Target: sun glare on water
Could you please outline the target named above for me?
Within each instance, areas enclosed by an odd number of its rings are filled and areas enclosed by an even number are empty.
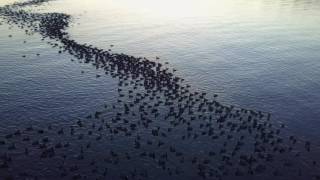
[[[222,2],[215,0],[99,0],[91,1],[85,0],[78,4],[79,6],[94,7],[100,9],[104,6],[106,6],[109,8],[120,9],[124,12],[133,12],[138,14],[142,14],[154,17],[174,19],[178,18],[191,17],[199,17],[204,16],[219,15],[227,13],[230,13],[230,5],[227,9],[225,5],[230,3],[228,1]]]

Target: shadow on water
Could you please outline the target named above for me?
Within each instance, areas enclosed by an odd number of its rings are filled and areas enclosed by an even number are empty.
[[[99,110],[84,118],[75,120],[71,127],[63,127],[52,125],[41,129],[31,125],[27,127],[17,127],[15,131],[0,138],[0,177],[10,179],[112,179],[272,179],[320,179],[318,165],[316,160],[319,154],[309,141],[303,141],[294,136],[284,137],[281,132],[285,125],[276,123],[268,113],[236,107],[219,103],[216,95],[210,97],[204,92],[192,91],[189,84],[184,83],[184,79],[175,75],[175,69],[170,69],[167,63],[162,64],[142,57],[136,57],[119,53],[114,53],[86,44],[81,44],[71,39],[66,30],[72,17],[66,14],[58,13],[37,13],[23,10],[23,7],[40,5],[51,0],[34,0],[0,7],[0,16],[6,23],[16,25],[20,28],[25,30],[26,34],[40,33],[50,44],[53,48],[57,48],[59,53],[69,53],[78,61],[84,62],[104,71],[105,74],[118,80],[118,96],[117,103],[105,105],[104,109]],[[118,145],[126,145],[127,149]]]

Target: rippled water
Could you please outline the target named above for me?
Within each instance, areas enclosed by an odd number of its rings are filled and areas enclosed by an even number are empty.
[[[272,113],[275,118],[287,124],[291,130],[305,136],[319,137],[320,118],[320,54],[320,3],[316,1],[295,1],[291,0],[273,1],[256,0],[252,1],[197,1],[193,0],[183,1],[151,1],[139,0],[135,1],[121,0],[117,1],[93,0],[78,1],[74,0],[58,0],[40,8],[41,11],[56,12],[65,12],[74,15],[73,26],[68,30],[75,40],[108,49],[110,44],[115,44],[113,51],[139,56],[145,56],[155,59],[155,55],[161,57],[160,61],[167,61],[196,89],[219,94],[220,100],[226,103]],[[83,115],[102,105],[106,99],[112,99],[113,81],[107,77],[96,79],[95,72],[91,67],[83,66],[70,62],[65,55],[57,56],[55,50],[51,50],[36,36],[26,37],[21,30],[2,25],[0,37],[1,83],[0,89],[1,119],[6,121],[23,122],[27,120],[53,120],[66,119]],[[38,51],[42,54],[41,60],[34,56]],[[80,74],[80,70],[87,70],[87,74]],[[21,54],[27,54],[28,58],[21,58]],[[8,38],[9,33],[14,38]],[[6,4],[11,1],[0,2]],[[22,44],[25,39],[28,43]]]
[[[178,70],[177,74],[186,79],[193,89],[219,95],[219,100],[225,103],[271,113],[274,119],[287,124],[287,131],[319,143],[320,111],[320,2],[309,0],[248,0],[228,0],[224,1],[212,0],[134,0],[58,0],[35,9],[42,12],[64,12],[73,16],[72,25],[67,30],[73,38],[79,42],[91,44],[98,47],[130,55],[147,57],[155,61],[170,63],[170,67]],[[19,124],[37,123],[42,124],[68,124],[69,119],[84,117],[109,103],[115,102],[117,97],[117,81],[108,76],[96,78],[96,74],[104,74],[90,65],[70,61],[71,56],[67,54],[59,54],[42,40],[40,35],[26,36],[22,30],[4,23],[0,27],[0,127],[3,132]],[[0,6],[14,1],[0,1]],[[40,58],[35,54],[40,53]]]

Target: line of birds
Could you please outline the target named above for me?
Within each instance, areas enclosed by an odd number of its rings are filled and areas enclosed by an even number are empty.
[[[116,53],[86,44],[80,44],[71,38],[65,30],[69,25],[71,16],[61,13],[35,13],[21,9],[26,6],[39,5],[50,0],[32,0],[25,2],[0,7],[0,16],[5,19],[7,24],[14,24],[25,30],[26,34],[40,33],[53,48],[59,48],[58,53],[66,52],[74,56],[73,61],[91,64],[98,69],[103,69],[106,74],[118,80],[118,98],[116,102],[105,104],[101,110],[93,113],[85,118],[73,120],[69,127],[65,126],[51,125],[42,128],[33,126],[17,128],[14,132],[7,134],[0,138],[0,177],[6,179],[163,179],[263,179],[280,178],[304,179],[308,178],[319,179],[317,160],[308,160],[309,168],[299,163],[304,159],[302,155],[312,152],[312,146],[309,141],[305,142],[293,136],[286,137],[281,134],[284,125],[275,123],[267,113],[224,105],[217,101],[217,95],[210,96],[205,92],[199,92],[194,90],[181,78],[175,75],[176,70],[168,68],[168,63],[159,63],[143,57],[137,57]]]

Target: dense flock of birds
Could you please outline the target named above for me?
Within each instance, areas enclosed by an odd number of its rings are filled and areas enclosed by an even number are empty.
[[[168,68],[168,63],[161,63],[141,57],[135,57],[124,54],[113,53],[109,50],[99,49],[87,44],[80,44],[70,38],[66,30],[72,17],[61,13],[36,13],[23,9],[27,6],[37,6],[50,0],[32,0],[0,7],[1,22],[17,26],[25,31],[27,35],[38,33],[53,47],[58,49],[58,53],[69,53],[75,57],[71,60],[90,64],[118,80],[118,98],[116,103],[105,103],[104,108],[82,119],[76,119],[71,127],[60,127],[56,124],[41,128],[31,125],[27,127],[18,127],[14,132],[0,136],[0,179],[158,179],[290,179],[320,179],[318,165],[316,160],[303,158],[313,151],[311,143],[292,136],[287,137],[280,134],[285,125],[274,122],[268,113],[245,109],[222,104],[217,101],[217,95],[210,96],[203,92],[194,91],[182,78],[175,75],[175,69]]]

